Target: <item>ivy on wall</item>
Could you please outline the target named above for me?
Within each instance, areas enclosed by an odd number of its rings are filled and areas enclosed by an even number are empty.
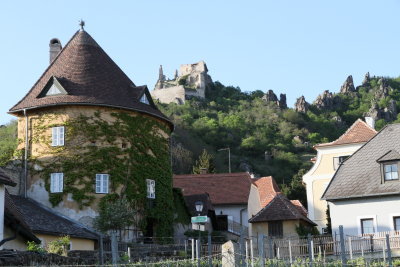
[[[174,200],[172,188],[172,176],[168,140],[159,130],[169,134],[170,130],[166,125],[145,116],[132,116],[126,112],[110,113],[112,119],[105,120],[100,113],[96,112],[93,116],[80,115],[76,118],[63,120],[62,114],[53,113],[40,116],[33,125],[33,132],[32,143],[37,144],[39,148],[31,159],[33,174],[39,175],[45,182],[46,191],[50,192],[50,174],[56,172],[64,172],[64,188],[62,193],[50,193],[49,199],[53,206],[59,204],[67,194],[71,194],[74,201],[82,208],[86,206],[96,205],[103,206],[123,196],[135,208],[142,219],[138,224],[143,230],[146,226],[146,219],[150,219],[155,222],[155,235],[160,236],[171,236],[174,213]],[[109,173],[109,192],[101,198],[99,203],[95,203],[95,176],[100,173]],[[51,128],[57,126],[65,126],[65,146],[51,146]],[[156,198],[149,203],[147,196],[146,178],[155,180],[155,186]]]

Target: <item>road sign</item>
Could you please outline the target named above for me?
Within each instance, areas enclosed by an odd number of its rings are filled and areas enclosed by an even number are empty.
[[[208,218],[207,216],[194,216],[196,217],[191,217],[191,222],[194,223],[206,223]]]

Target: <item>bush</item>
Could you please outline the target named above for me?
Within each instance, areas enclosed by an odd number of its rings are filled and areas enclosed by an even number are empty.
[[[50,242],[47,247],[47,252],[50,253],[57,254],[63,256],[67,256],[67,253],[68,247],[70,244],[70,237],[68,236],[62,236],[64,237],[60,237],[60,238]]]
[[[46,251],[40,244],[36,243],[33,241],[28,241],[27,244],[27,251],[37,252],[41,253],[45,253]]]

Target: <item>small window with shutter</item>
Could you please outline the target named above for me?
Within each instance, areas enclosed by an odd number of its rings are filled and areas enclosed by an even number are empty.
[[[151,199],[155,199],[155,181],[150,179],[146,179],[147,187],[147,198]]]
[[[57,127],[53,127],[52,130],[52,146],[64,146],[65,129],[64,126],[59,126]]]
[[[96,193],[105,194],[109,193],[108,192],[109,182],[109,175],[107,174],[96,174]]]
[[[51,193],[56,193],[63,192],[63,173],[51,173],[50,190]]]

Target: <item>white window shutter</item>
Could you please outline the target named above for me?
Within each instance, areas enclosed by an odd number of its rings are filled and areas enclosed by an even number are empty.
[[[64,126],[57,127],[59,128],[59,140],[58,145],[63,146],[64,146],[64,134],[65,136]]]
[[[53,127],[52,130],[52,146],[57,146],[58,144],[58,134],[57,127]]]
[[[102,192],[104,193],[108,193],[108,176],[109,178],[108,174],[104,174],[103,179],[103,188]]]
[[[58,180],[59,184],[58,182],[59,185],[58,192],[63,192],[63,173],[58,173],[59,177],[59,182]]]
[[[56,181],[55,176],[56,174],[55,173],[51,173],[50,189],[50,192],[55,192],[55,185]]]
[[[152,194],[152,198],[155,198],[155,181],[153,180],[151,180],[151,184]]]
[[[96,174],[96,193],[100,193],[101,191],[101,176],[100,174]]]

